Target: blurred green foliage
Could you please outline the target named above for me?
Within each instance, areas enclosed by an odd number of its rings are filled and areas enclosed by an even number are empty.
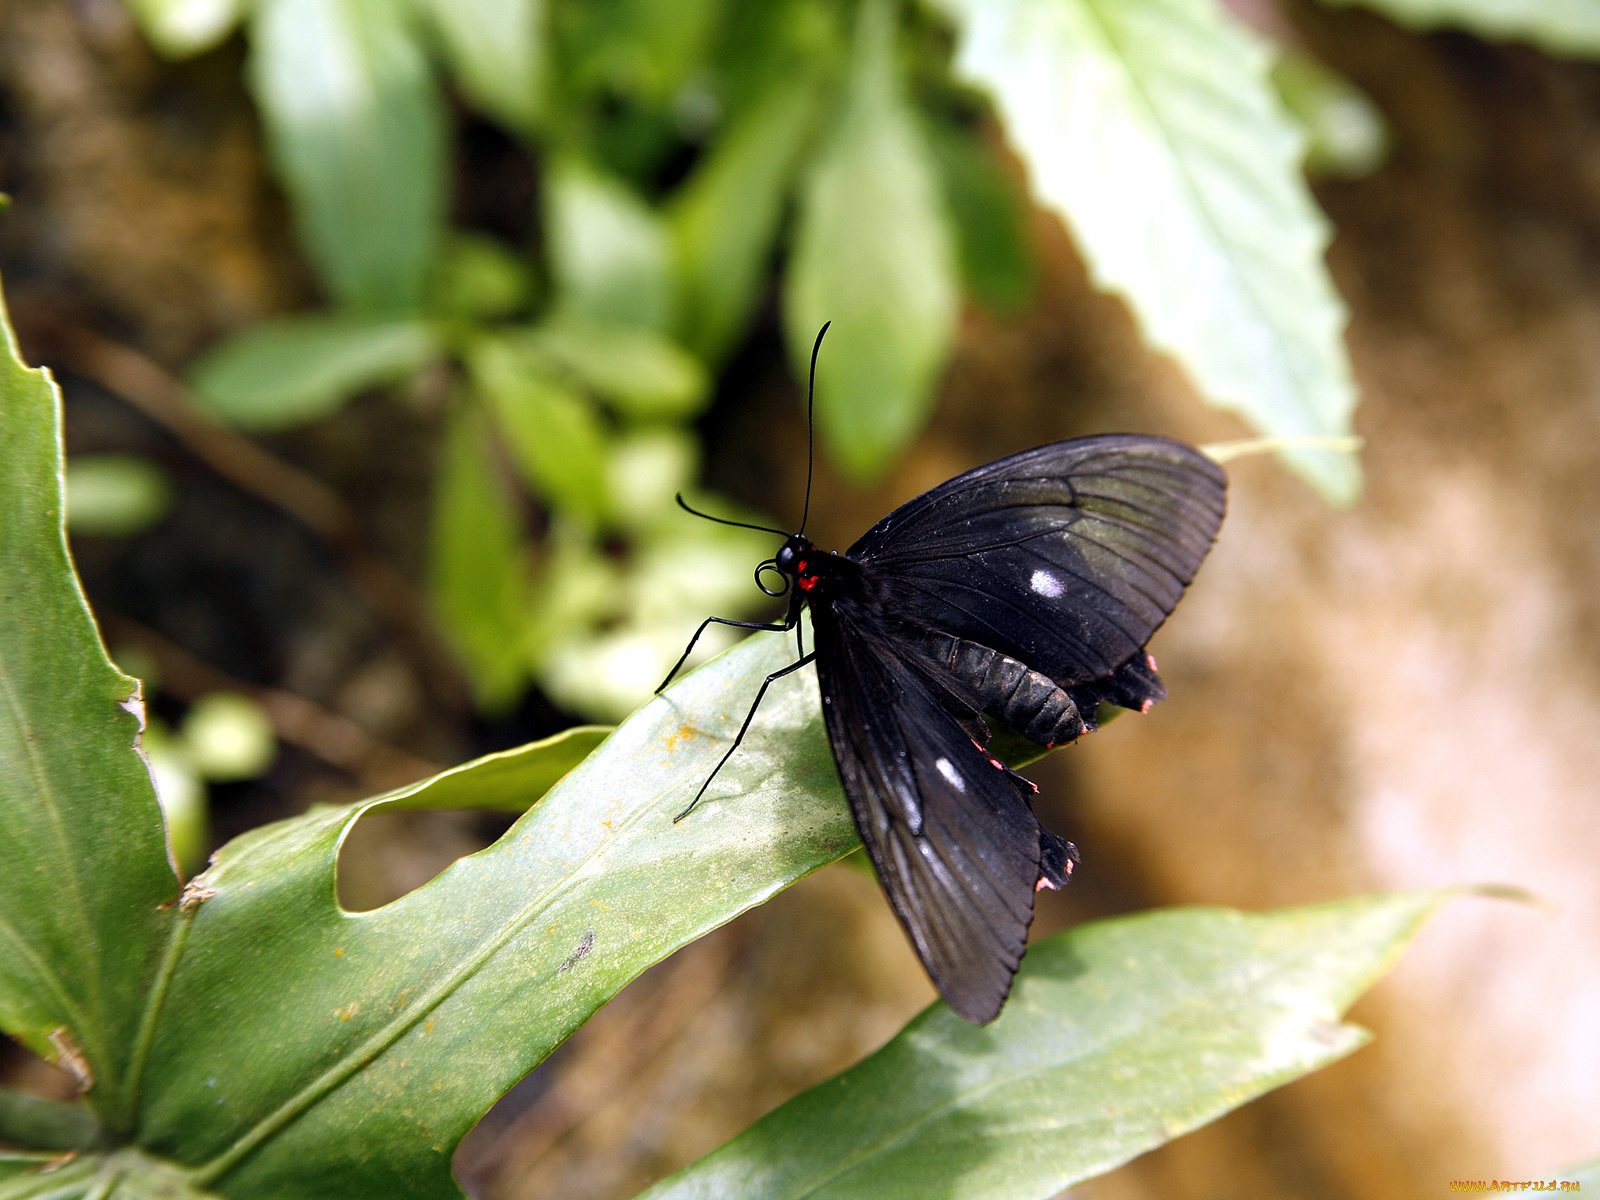
[[[612,720],[642,701],[700,615],[754,615],[748,565],[771,550],[764,540],[644,512],[695,480],[691,423],[709,401],[716,375],[771,297],[799,375],[818,327],[834,322],[818,375],[819,442],[848,478],[869,483],[889,469],[929,418],[965,300],[1007,315],[1027,305],[1037,282],[1027,230],[1029,198],[1068,222],[1098,283],[1123,294],[1153,345],[1176,356],[1209,402],[1233,409],[1266,435],[1292,435],[1284,459],[1333,501],[1350,502],[1360,486],[1355,458],[1318,440],[1348,434],[1355,396],[1341,337],[1345,314],[1321,261],[1327,232],[1299,168],[1347,176],[1375,169],[1387,147],[1382,118],[1361,92],[1296,49],[1279,53],[1212,0],[1124,0],[1107,10],[1086,0],[148,0],[133,9],[156,47],[173,56],[203,52],[242,22],[250,33],[249,76],[274,162],[330,308],[247,328],[195,364],[192,383],[219,418],[249,430],[277,430],[328,415],[354,394],[445,365],[455,385],[438,469],[432,563],[434,607],[489,709],[509,705],[532,679],[577,712]],[[529,245],[515,245],[447,222],[452,95],[517,138],[537,168],[539,191]],[[1579,0],[1371,0],[1402,19],[1459,23],[1584,49],[1594,21]]]

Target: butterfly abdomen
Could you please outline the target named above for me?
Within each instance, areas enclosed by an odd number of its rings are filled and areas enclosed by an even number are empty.
[[[1071,695],[1046,676],[1017,660],[979,643],[943,634],[930,634],[924,642],[927,653],[968,690],[975,707],[996,717],[1034,743],[1049,747],[1072,741],[1085,732],[1086,724]]]

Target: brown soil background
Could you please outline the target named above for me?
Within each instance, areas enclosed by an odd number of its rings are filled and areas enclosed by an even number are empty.
[[[1553,1179],[1560,1166],[1600,1152],[1600,200],[1600,69],[1453,34],[1413,36],[1367,14],[1294,4],[1287,15],[1308,43],[1377,99],[1396,136],[1391,160],[1367,180],[1318,187],[1337,232],[1329,261],[1354,314],[1348,337],[1362,391],[1368,492],[1353,512],[1331,511],[1268,459],[1234,465],[1230,515],[1212,560],[1154,648],[1173,697],[1145,719],[1127,719],[1040,766],[1050,822],[1084,848],[1083,884],[1041,910],[1038,933],[1105,913],[1183,902],[1268,907],[1384,889],[1499,881],[1529,889],[1543,904],[1457,899],[1354,1015],[1378,1035],[1373,1046],[1073,1193],[1090,1199],[1408,1200],[1446,1193],[1450,1179]],[[174,371],[226,329],[311,300],[239,81],[240,45],[173,67],[148,54],[114,0],[0,2],[0,184],[17,199],[0,228],[0,267],[28,355],[62,374],[73,451],[133,449],[159,459],[179,482],[179,506],[160,531],[127,544],[80,541],[76,553],[113,642],[148,628],[230,677],[307,698],[376,739],[441,763],[549,730],[561,717],[534,704],[497,727],[472,721],[418,639],[398,635],[339,553],[216,475],[113,393],[130,378],[88,369],[80,333],[90,329]],[[497,1199],[626,1197],[879,1044],[932,996],[868,875],[839,864],[643,976],[512,1094],[462,1146],[457,1167],[474,1194]],[[1199,404],[1175,367],[1143,349],[1121,303],[1094,293],[1060,225],[1041,215],[1034,225],[1044,276],[1034,308],[1016,320],[969,313],[937,420],[889,483],[867,496],[820,476],[817,540],[841,546],[888,507],[965,467],[1048,438],[1109,429],[1151,430],[1201,442],[1244,432]],[[368,547],[417,580],[435,410],[425,387],[406,409],[376,398],[271,447],[358,505]],[[731,373],[708,425],[711,484],[792,519],[803,487],[803,436],[769,317]],[[471,818],[412,815],[366,822],[345,858],[344,895],[365,907],[414,886],[496,831]],[[316,754],[291,747],[266,781],[216,793],[218,835],[363,788]],[[514,220],[528,185],[480,128],[463,151],[462,210],[484,225]],[[167,647],[168,711],[212,676]],[[49,1090],[47,1070],[11,1055],[8,1076]]]

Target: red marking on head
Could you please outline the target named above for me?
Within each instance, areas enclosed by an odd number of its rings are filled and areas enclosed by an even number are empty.
[[[818,576],[800,576],[797,580],[798,587],[804,592],[808,592],[814,588],[818,581]]]
[[[800,573],[804,573],[807,566],[807,560],[801,559],[796,562],[796,570]]]

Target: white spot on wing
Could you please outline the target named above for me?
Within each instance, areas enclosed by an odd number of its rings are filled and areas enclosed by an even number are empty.
[[[1035,570],[1031,577],[1031,587],[1036,593],[1052,598],[1059,597],[1064,592],[1064,585],[1060,580],[1043,570]]]
[[[966,792],[965,782],[950,761],[945,758],[941,757],[936,760],[936,767],[942,776],[959,791]]]

